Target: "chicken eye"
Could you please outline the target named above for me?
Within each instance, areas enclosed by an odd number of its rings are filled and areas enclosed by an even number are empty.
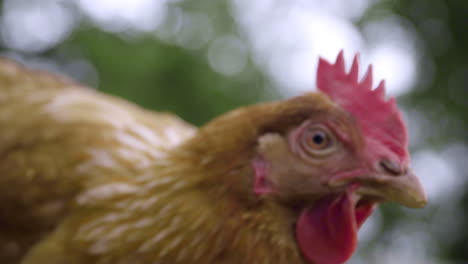
[[[328,144],[330,140],[329,139],[328,135],[323,131],[318,130],[311,133],[309,145],[314,148],[321,149],[327,147]]]
[[[301,145],[303,150],[310,155],[325,155],[333,151],[334,147],[334,138],[329,131],[325,127],[321,126],[315,126],[307,129],[303,132]]]

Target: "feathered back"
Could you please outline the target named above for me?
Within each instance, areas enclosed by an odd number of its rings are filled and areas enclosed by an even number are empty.
[[[73,205],[80,206],[89,206],[142,191],[135,187],[135,178],[147,172],[156,162],[164,163],[168,152],[195,134],[198,129],[171,114],[159,113],[146,110],[126,101],[82,86],[61,76],[24,67],[8,59],[0,58],[0,151],[2,155],[0,162],[0,231],[0,263],[18,263],[20,257],[38,240],[42,239],[52,227],[58,223]],[[14,245],[15,250],[8,250],[8,245]],[[43,263],[53,263],[46,259]]]

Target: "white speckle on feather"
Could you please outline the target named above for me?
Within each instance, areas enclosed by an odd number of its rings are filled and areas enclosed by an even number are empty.
[[[165,136],[168,140],[170,146],[175,146],[177,145],[184,140],[185,140],[186,137],[182,137],[180,132],[179,132],[175,129],[171,127],[166,127],[168,128],[164,129],[164,134]]]
[[[93,241],[94,241],[97,239],[101,238],[107,229],[106,226],[100,226],[96,227],[87,232],[85,236],[84,236],[86,240]]]
[[[137,161],[143,160],[145,162],[149,161],[148,160],[144,155],[143,153],[139,151],[135,151],[126,147],[124,147],[117,149],[118,156],[126,160]]]
[[[182,218],[179,216],[174,216],[176,217],[172,218],[171,223],[171,225],[177,226],[181,224],[182,222]]]
[[[150,154],[153,158],[158,159],[163,159],[167,157],[167,156],[166,152],[162,151],[158,151],[157,152],[156,147],[153,148],[147,153]]]
[[[157,187],[166,185],[174,181],[174,178],[172,177],[164,177],[154,178],[154,175],[151,175],[153,179],[152,181],[151,181],[147,184],[144,187],[145,190],[149,190]]]
[[[151,239],[142,244],[138,249],[139,252],[143,252],[147,251],[151,249],[159,242],[172,232],[175,231],[170,229],[172,228],[166,228],[164,229]]]
[[[166,153],[163,151],[158,151],[156,146],[144,141],[130,134],[123,131],[119,131],[115,133],[114,132],[114,137],[121,143],[135,150],[140,151],[143,153],[146,153],[150,155],[154,158],[157,159],[161,159],[166,157]]]
[[[155,135],[155,132],[150,129],[149,128],[139,124],[134,124],[128,128],[129,130],[143,139],[149,143],[153,145],[158,145],[163,144],[163,142],[160,138]]]
[[[188,183],[187,181],[179,180],[179,181],[172,185],[171,188],[173,190],[177,190],[181,189],[189,184]]]
[[[89,253],[94,254],[101,254],[106,252],[109,250],[108,241],[107,241],[103,239],[99,239],[91,245],[89,249]]]
[[[109,199],[120,195],[137,193],[140,189],[136,186],[131,185],[124,183],[111,183],[109,184],[101,185],[85,191],[79,195],[76,199],[77,203],[81,205],[101,200]]]
[[[153,206],[160,198],[159,196],[153,196],[148,199],[144,200],[139,200],[134,202],[130,205],[128,206],[128,210],[133,211],[142,210],[146,210]]]
[[[144,218],[134,223],[133,226],[135,228],[142,228],[150,225],[154,223],[154,218],[150,217],[145,217],[147,218]]]
[[[170,226],[165,227],[155,236],[141,245],[138,249],[139,252],[144,252],[153,249],[160,242],[168,236],[177,231],[180,227],[181,220],[180,217],[174,217],[169,225]],[[160,253],[161,255],[161,250]]]
[[[201,165],[206,165],[212,161],[213,161],[213,157],[211,156],[207,156],[203,157],[203,158],[201,162]]]
[[[193,221],[189,228],[189,230],[195,231],[199,229],[201,225],[205,220],[205,218],[201,215],[194,221]]]
[[[111,240],[118,238],[120,236],[126,231],[130,228],[130,226],[125,224],[119,224],[118,226],[114,228],[108,233],[103,234],[102,239]]]
[[[122,200],[124,201],[121,201],[114,203],[115,207],[121,209],[128,208],[131,202],[127,200]]]
[[[188,246],[190,248],[195,248],[199,245],[200,241],[204,238],[202,234],[197,233],[197,234],[191,241]]]
[[[48,104],[44,108],[55,120],[64,122],[73,120],[74,121],[87,120],[85,121],[97,120],[111,125],[115,127],[120,128],[133,121],[133,119],[129,112],[120,105],[108,100],[104,100],[109,97],[101,97],[97,92],[80,89],[70,89],[60,93]]]
[[[112,135],[121,143],[128,146],[133,149],[144,151],[148,151],[149,147],[149,145],[145,144],[134,136],[122,131],[117,132]]]
[[[195,249],[195,251],[193,255],[192,255],[194,260],[196,260],[200,258],[203,254],[205,251],[205,247],[199,245],[203,237],[201,236],[203,235],[198,234],[190,243],[190,248]]]
[[[140,151],[136,151],[128,148],[123,147],[125,148],[120,148],[116,151],[119,158],[128,161],[132,162],[135,168],[144,169],[144,168],[148,168],[153,165],[153,159],[150,159],[146,153]],[[161,156],[166,154],[161,153]]]
[[[110,213],[98,218],[98,221],[102,223],[109,222],[114,222],[116,221],[124,218],[128,216],[126,214],[118,213]]]
[[[119,166],[119,164],[114,158],[109,150],[98,149],[94,149],[90,148],[86,150],[91,157],[88,161],[83,163],[76,167],[76,171],[79,173],[86,173],[91,169],[96,168],[94,167],[109,168],[114,168]]]
[[[233,110],[227,113],[226,115],[228,115],[228,116],[233,118],[244,114],[246,112],[242,109],[237,109]]]
[[[183,239],[183,237],[179,235],[179,236],[174,238],[160,250],[159,255],[160,257],[164,256],[181,243]]]
[[[158,212],[158,218],[164,217],[166,213],[174,207],[172,203],[167,203],[167,204],[162,207],[164,208],[161,208]],[[174,221],[171,222],[174,223]]]

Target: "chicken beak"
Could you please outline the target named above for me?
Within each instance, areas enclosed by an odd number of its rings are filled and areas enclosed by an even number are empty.
[[[424,189],[418,178],[413,172],[414,171],[408,169],[404,174],[394,175],[380,174],[375,176],[370,179],[368,178],[364,180],[362,185],[358,188],[357,193],[362,195],[380,198],[388,202],[397,202],[404,206],[412,208],[423,208],[427,203],[427,197]]]

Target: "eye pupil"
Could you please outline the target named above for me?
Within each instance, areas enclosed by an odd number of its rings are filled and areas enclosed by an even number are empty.
[[[324,143],[325,139],[323,135],[322,134],[318,134],[318,133],[314,135],[312,139],[315,144],[320,145]]]

